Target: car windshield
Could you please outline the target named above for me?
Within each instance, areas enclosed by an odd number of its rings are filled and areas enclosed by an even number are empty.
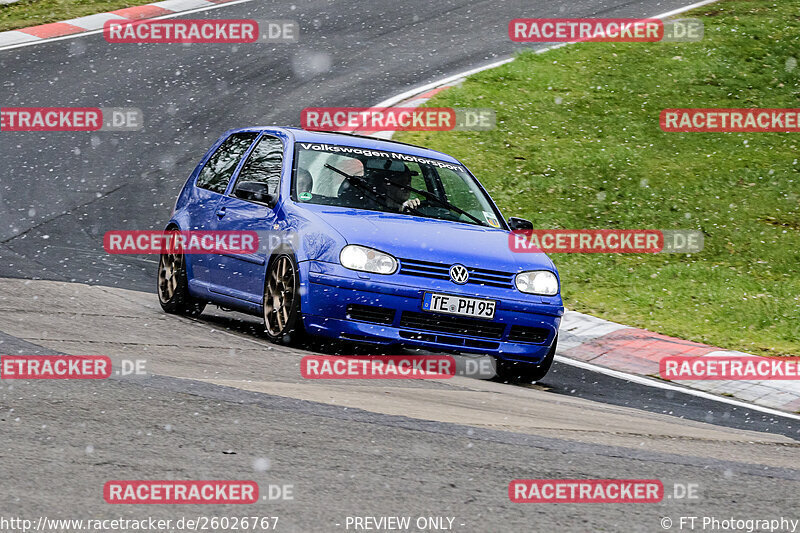
[[[296,144],[295,170],[292,186],[292,198],[299,203],[310,203],[405,214],[501,228],[500,218],[494,207],[473,177],[461,165],[407,154],[374,150],[356,147],[301,142]]]

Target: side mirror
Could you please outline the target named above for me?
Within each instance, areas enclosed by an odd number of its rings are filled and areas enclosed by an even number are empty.
[[[510,217],[507,222],[511,230],[533,230],[533,223],[528,220],[516,217]]]
[[[241,199],[258,203],[264,204],[270,207],[274,206],[274,199],[269,191],[269,185],[265,183],[248,181],[246,182],[237,183],[233,193],[234,196]]]

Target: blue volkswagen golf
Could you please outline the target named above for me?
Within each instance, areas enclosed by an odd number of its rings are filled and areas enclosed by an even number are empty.
[[[406,144],[346,134],[311,132],[295,128],[261,127],[227,131],[208,151],[184,185],[165,231],[255,231],[259,235],[257,252],[245,254],[162,254],[158,272],[158,296],[165,312],[198,316],[209,303],[263,317],[266,336],[273,342],[292,343],[306,334],[384,346],[404,346],[435,351],[489,354],[496,358],[498,376],[509,381],[536,381],[545,376],[553,361],[563,309],[558,273],[552,261],[542,253],[513,253],[509,248],[509,231],[532,228],[528,220],[504,217],[476,178],[458,161],[446,154]]]

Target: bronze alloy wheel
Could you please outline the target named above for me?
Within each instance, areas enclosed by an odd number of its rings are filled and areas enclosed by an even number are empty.
[[[206,302],[193,297],[189,294],[185,255],[171,248],[161,254],[158,268],[157,289],[160,304],[163,310],[168,313],[192,316],[199,316],[205,307]],[[177,231],[171,230],[170,235],[174,235]]]
[[[182,270],[183,266],[183,255],[172,252],[161,254],[158,273],[158,290],[159,298],[162,304],[172,301],[178,289],[179,274]]]
[[[265,287],[263,305],[263,315],[266,332],[272,340],[284,340],[285,336],[290,335],[296,331],[299,321],[299,310],[298,275],[296,263],[290,255],[279,255],[271,264],[267,276]]]

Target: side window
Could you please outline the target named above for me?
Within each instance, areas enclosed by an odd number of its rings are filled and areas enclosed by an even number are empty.
[[[222,194],[224,193],[231,178],[241,158],[257,136],[255,132],[233,133],[222,144],[207,162],[201,171],[196,182],[197,186]]]
[[[268,184],[269,194],[274,197],[278,196],[283,157],[283,145],[280,139],[270,136],[264,135],[249,156],[237,178],[237,185],[246,182],[255,182]]]

